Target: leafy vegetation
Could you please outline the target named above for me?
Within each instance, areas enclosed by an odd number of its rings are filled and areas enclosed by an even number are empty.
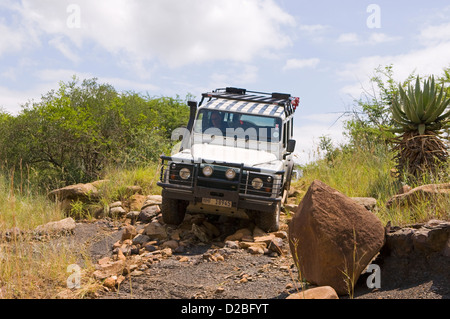
[[[100,204],[106,207],[113,201],[125,199],[127,186],[140,185],[146,194],[156,194],[161,191],[156,187],[159,155],[164,152],[169,153],[172,146],[171,134],[174,129],[188,123],[189,110],[184,101],[177,97],[152,97],[130,92],[119,93],[111,85],[99,83],[94,79],[80,81],[75,78],[67,84],[61,82],[57,90],[52,90],[43,96],[40,101],[26,103],[19,114],[12,115],[0,110],[0,238],[8,232],[18,232],[18,238],[14,235],[11,242],[0,242],[0,298],[54,298],[65,291],[68,265],[75,264],[82,258],[84,265],[83,271],[88,273],[95,270],[88,254],[83,251],[84,247],[70,247],[63,243],[42,243],[32,238],[32,230],[39,225],[66,217],[60,206],[47,198],[48,191],[63,186],[103,179]],[[87,280],[75,294],[80,297],[95,292],[96,286],[102,286],[97,282],[89,282],[91,276],[87,275],[81,278]],[[84,203],[76,202],[72,206],[73,218],[89,218]]]
[[[393,141],[398,145],[394,148],[398,153],[396,157],[399,176],[407,175],[407,181],[425,174],[435,174],[439,171],[440,167],[446,164],[448,156],[448,152],[446,146],[439,136],[446,129],[450,127],[450,111],[445,111],[450,104],[450,96],[448,99],[445,93],[444,87],[438,88],[433,77],[424,81],[422,89],[420,79],[418,76],[415,86],[409,85],[406,92],[400,84],[399,89],[399,97],[393,99],[391,108],[396,127],[393,131],[401,133],[401,135]]]
[[[161,97],[153,98],[132,92],[118,93],[111,85],[98,83],[96,79],[82,80],[81,85],[75,77],[70,83],[60,83],[59,89],[50,91],[38,102],[30,102],[23,106],[22,110],[16,117],[0,112],[0,161],[4,171],[25,169],[32,184],[40,187],[53,188],[81,182],[87,182],[97,179],[103,170],[109,166],[131,167],[137,165],[144,165],[158,160],[159,154],[170,151],[172,130],[187,123],[189,112],[185,102],[178,98]]]
[[[377,201],[379,209],[377,213],[384,224],[390,221],[397,225],[401,225],[424,221],[434,218],[450,219],[450,203],[444,200],[439,203],[433,203],[432,208],[425,202],[405,210],[397,208],[386,208],[386,203],[388,199],[397,194],[400,188],[407,183],[412,187],[434,183],[450,183],[450,163],[443,161],[436,167],[436,171],[433,175],[429,170],[421,171],[414,179],[400,178],[397,160],[401,156],[399,147],[393,142],[399,141],[398,131],[399,125],[392,113],[393,104],[400,100],[401,96],[410,95],[405,90],[416,77],[412,73],[404,82],[398,83],[393,79],[394,73],[393,66],[378,67],[371,81],[373,92],[365,91],[362,99],[355,102],[355,106],[350,118],[345,122],[345,134],[349,140],[347,144],[334,146],[328,137],[321,137],[319,148],[324,154],[313,158],[322,158],[302,167],[303,177],[292,184],[295,188],[306,190],[314,179],[319,179],[350,197],[374,197]],[[439,150],[448,152],[448,127],[444,125],[449,119],[449,114],[442,111],[443,107],[440,103],[441,112],[435,112],[434,117],[442,122],[438,125],[441,129]],[[437,79],[440,85],[436,85],[435,92],[444,92],[450,93],[450,68],[446,68],[442,76]],[[433,136],[430,132],[430,128],[424,132],[426,136]],[[415,124],[414,129],[418,135],[419,124]],[[405,118],[403,124],[414,125]],[[416,95],[420,98],[420,94],[413,90],[414,99]],[[417,85],[417,81],[415,86],[409,86],[415,89]],[[432,87],[429,81],[427,87]],[[433,99],[428,98],[428,103]]]

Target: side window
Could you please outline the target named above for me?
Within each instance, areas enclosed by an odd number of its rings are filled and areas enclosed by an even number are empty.
[[[202,132],[202,128],[204,120],[204,112],[201,112],[199,113],[194,125],[194,132],[198,132],[196,133]]]
[[[283,147],[286,147],[287,141],[287,122],[284,122],[283,127]]]

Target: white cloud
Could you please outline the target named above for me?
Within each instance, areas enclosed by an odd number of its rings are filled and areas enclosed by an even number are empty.
[[[159,87],[155,85],[150,83],[140,82],[130,80],[114,77],[99,77],[99,79],[98,79],[100,83],[107,83],[112,85],[116,90],[121,91],[147,92],[148,91],[160,91]]]
[[[373,32],[369,34],[366,39],[364,37],[355,33],[346,33],[342,34],[337,38],[336,43],[344,43],[356,45],[374,45],[382,43],[391,42],[396,41],[401,39],[400,37],[390,36],[384,33],[377,32]]]
[[[81,62],[81,58],[75,53],[73,49],[70,48],[68,44],[64,43],[64,40],[60,37],[55,37],[49,41],[49,44],[54,47],[62,53],[66,58],[75,63]]]
[[[23,90],[25,89],[17,90],[4,87],[0,87],[0,111],[2,108],[6,111],[14,115],[18,114],[22,110],[21,106],[30,101],[38,101],[41,97],[44,92],[46,92],[55,87],[47,83],[43,83],[31,89]]]
[[[97,82],[111,84],[118,92],[128,91],[141,92],[162,91],[159,87],[151,83],[135,81],[116,77],[101,77],[95,76],[91,73],[81,72],[69,69],[43,69],[31,74],[39,80],[40,84],[28,89],[12,89],[0,86],[0,110],[3,108],[10,113],[15,114],[19,113],[21,109],[21,106],[30,101],[40,101],[42,95],[53,89],[57,89],[60,82],[68,82],[72,80],[74,76],[80,81],[97,77]]]
[[[0,24],[0,56],[6,53],[10,53],[20,51],[26,44],[26,38],[22,31],[13,29],[3,24]]]
[[[288,59],[283,69],[284,70],[300,69],[305,68],[314,68],[320,63],[320,59],[316,58],[312,58],[308,59]]]
[[[419,35],[419,39],[421,43],[428,46],[437,45],[443,42],[450,42],[450,23],[444,23],[439,25],[434,25],[428,26],[422,29]]]
[[[340,89],[341,94],[349,95],[354,98],[359,98],[363,90],[372,90],[370,83],[370,79],[374,74],[374,70],[381,65],[382,67],[393,64],[394,72],[394,80],[398,82],[403,81],[413,72],[422,76],[434,75],[438,76],[442,75],[444,68],[450,67],[450,23],[446,22],[438,25],[429,25],[421,29],[420,33],[413,39],[420,44],[419,48],[402,54],[394,55],[378,55],[363,57],[359,59],[354,63],[348,63],[336,73],[341,81],[349,82]],[[384,39],[380,37],[379,41],[391,39]]]
[[[237,67],[230,67],[226,72],[218,73],[219,72],[213,73],[210,77],[210,87],[222,87],[229,86],[231,82],[235,86],[240,86],[253,83],[258,79],[259,68],[253,65],[244,65]]]
[[[106,83],[112,85],[116,90],[121,91],[134,91],[138,92],[155,91],[160,89],[156,85],[149,83],[130,80],[125,79],[116,77],[110,77],[94,76],[93,74],[86,72],[79,72],[74,70],[68,69],[45,69],[37,72],[36,75],[38,79],[45,83],[50,83],[54,85],[52,86],[57,86],[60,81],[66,82],[71,81],[74,76],[78,78],[81,81],[85,79],[97,78],[97,83]]]
[[[38,30],[41,35],[47,35],[60,40],[56,42],[59,48],[70,60],[76,56],[69,54],[67,46],[62,47],[61,36],[70,41],[72,50],[82,50],[85,45],[92,43],[127,60],[139,61],[158,60],[171,67],[175,67],[187,64],[219,60],[227,60],[243,62],[250,62],[252,58],[276,51],[291,44],[291,39],[283,31],[283,27],[296,25],[294,18],[282,10],[273,0],[250,0],[246,1],[234,0],[197,0],[193,1],[163,0],[142,1],[134,0],[121,0],[95,1],[81,0],[77,1],[80,11],[80,28],[70,28],[67,22],[71,15],[67,10],[68,2],[52,0],[22,0],[23,5],[19,10],[24,20]]]
[[[294,128],[294,138],[296,141],[296,149],[294,153],[295,161],[302,165],[317,160],[319,157],[318,151],[319,139],[322,136],[328,136],[332,141],[335,146],[346,142],[343,132],[344,119],[335,114],[312,114],[302,118],[305,124],[296,125]]]
[[[358,99],[363,89],[371,89],[369,81],[371,76],[373,76],[375,69],[380,66],[386,66],[392,64],[394,69],[394,80],[398,82],[403,81],[413,72],[422,76],[433,75],[439,76],[443,73],[443,69],[450,66],[450,42],[444,42],[438,45],[411,51],[407,53],[397,55],[381,56],[372,56],[360,58],[357,62],[345,65],[343,71],[337,73],[341,80],[353,83],[345,85],[339,92],[351,96]]]
[[[328,25],[316,24],[312,25],[301,25],[299,26],[299,30],[307,33],[315,33],[324,31],[330,28]]]
[[[355,33],[343,33],[345,34],[341,34],[336,41],[338,43],[357,43],[360,41],[358,35]]]
[[[69,69],[44,69],[36,72],[35,75],[41,82],[48,82],[56,84],[60,81],[66,82],[71,80],[73,76],[75,76],[81,79],[93,78],[93,75],[89,73],[81,73],[77,71]]]
[[[400,37],[390,36],[383,33],[379,33],[375,32],[376,33],[371,33],[367,41],[368,44],[378,44],[383,43],[396,41],[401,39]]]

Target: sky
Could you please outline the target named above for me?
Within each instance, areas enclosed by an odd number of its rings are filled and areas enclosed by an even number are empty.
[[[289,93],[301,99],[295,115],[296,160],[301,164],[315,159],[319,136],[329,136],[335,145],[344,142],[343,129],[344,113],[351,111],[364,92],[372,92],[370,80],[376,67],[393,64],[395,80],[402,81],[412,72],[422,75],[441,75],[444,68],[450,67],[450,4],[447,0],[411,1],[344,0],[338,1],[260,0],[0,0],[0,109],[18,115],[23,104],[29,101],[39,101],[40,97],[52,89],[58,88],[60,81],[69,82],[75,74],[79,79],[97,78],[99,82],[112,84],[118,91],[132,91],[155,96],[185,96],[190,93],[200,99],[201,93],[229,86],[239,87],[256,91]]]

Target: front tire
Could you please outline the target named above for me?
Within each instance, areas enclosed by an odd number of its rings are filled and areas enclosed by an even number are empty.
[[[279,231],[279,226],[280,226],[279,222],[280,220],[281,202],[277,202],[272,212],[254,212],[255,219],[256,225],[264,231],[269,232]]]
[[[164,223],[174,225],[178,225],[182,223],[185,217],[187,207],[189,202],[187,201],[172,198],[168,198],[165,194],[163,189],[162,195],[162,199],[161,210],[162,216]]]

